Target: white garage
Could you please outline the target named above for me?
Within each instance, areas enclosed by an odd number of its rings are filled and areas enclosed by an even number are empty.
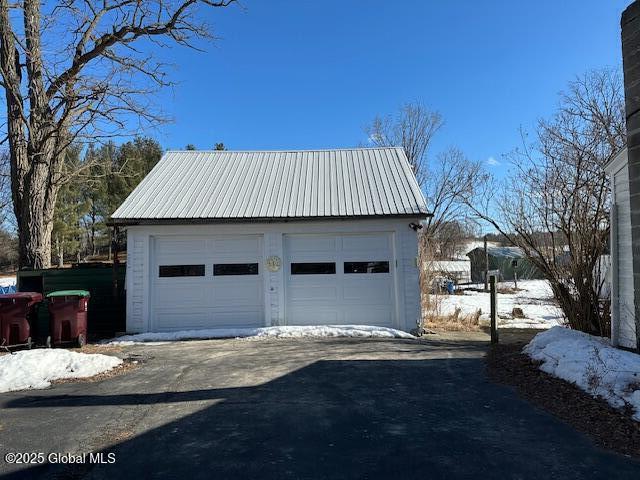
[[[424,199],[401,148],[376,148],[310,151],[264,152],[168,152],[112,216],[112,224],[127,227],[127,330],[131,333],[196,329],[282,325],[375,325],[411,330],[420,316],[417,258],[417,228],[427,214]]]

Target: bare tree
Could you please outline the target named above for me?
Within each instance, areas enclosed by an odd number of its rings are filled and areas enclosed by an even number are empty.
[[[481,162],[469,160],[458,148],[450,148],[437,156],[434,163],[425,174],[425,179],[423,187],[431,216],[425,222],[423,232],[427,237],[438,238],[440,229],[455,222],[462,224],[468,223],[470,217],[468,205],[468,200],[474,197],[481,186],[486,182],[488,175],[484,170]]]
[[[506,183],[498,190],[494,184],[487,184],[485,202],[468,202],[477,215],[491,224],[512,243],[520,247],[529,259],[546,277],[572,328],[600,335],[607,335],[610,330],[607,310],[600,307],[604,277],[598,270],[604,266],[601,257],[606,251],[609,233],[610,188],[603,166],[626,144],[624,102],[619,74],[611,69],[590,72],[570,83],[567,91],[561,94],[557,112],[552,118],[538,122],[536,143],[532,147],[523,135],[523,148],[515,152],[512,161],[513,169]]]
[[[422,295],[421,301],[424,313],[432,311],[434,307],[430,294],[435,274],[434,261],[446,255],[459,243],[460,238],[447,234],[452,232],[451,225],[465,225],[470,218],[469,214],[468,201],[486,178],[480,162],[470,161],[459,149],[451,148],[437,155],[433,161],[429,161],[428,152],[434,136],[444,123],[441,115],[419,103],[408,103],[401,107],[396,116],[376,117],[366,131],[371,142],[378,146],[398,146],[402,147],[424,193],[431,216],[424,222],[419,239],[420,282]]]
[[[373,144],[379,146],[402,146],[420,186],[424,183],[427,177],[428,166],[427,155],[432,139],[444,124],[441,114],[428,108],[419,102],[405,104],[400,108],[395,116],[389,115],[383,117],[377,116],[365,130]]]
[[[158,123],[164,119],[151,105],[152,92],[170,84],[164,66],[156,57],[157,48],[172,44],[194,46],[197,39],[210,37],[210,30],[198,20],[198,7],[226,7],[235,0],[65,0],[51,3],[33,0],[11,3],[7,0],[0,0],[0,70],[6,106],[6,130],[10,154],[12,197],[19,237],[19,266],[49,267],[51,259],[51,237],[54,210],[60,188],[74,173],[64,167],[65,148],[88,137],[94,140],[124,134],[129,127]]]
[[[472,197],[478,185],[482,183],[486,177],[480,162],[470,161],[458,148],[452,148],[440,153],[431,162],[428,157],[429,148],[435,135],[445,123],[439,112],[431,110],[422,104],[417,102],[404,104],[394,116],[376,117],[365,130],[373,144],[379,146],[398,146],[402,147],[428,202],[428,207],[432,215],[426,222],[424,231],[428,236],[433,238],[440,226],[457,221],[464,223],[468,217],[468,208],[466,200]]]

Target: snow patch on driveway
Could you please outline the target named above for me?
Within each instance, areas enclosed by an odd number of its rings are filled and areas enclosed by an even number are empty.
[[[540,369],[554,376],[573,383],[583,390],[595,397],[601,397],[614,407],[621,408],[628,405],[635,411],[634,419],[640,422],[640,355],[612,347],[607,339],[560,327],[555,327],[547,331],[536,335],[523,351],[534,360],[541,361]]]
[[[108,371],[121,364],[122,360],[116,357],[102,354],[86,354],[60,349],[39,349],[37,350],[21,351],[11,354],[0,356],[0,392],[4,392],[27,389],[41,389],[49,387],[52,380],[76,378],[87,378]]]
[[[108,341],[108,345],[127,345],[145,342],[161,342],[200,339],[231,338],[293,338],[316,337],[348,337],[371,338],[395,338],[416,339],[413,335],[402,331],[390,328],[360,325],[343,325],[337,326],[323,325],[321,326],[281,326],[254,328],[230,328],[191,330],[168,332],[146,333],[124,336]]]

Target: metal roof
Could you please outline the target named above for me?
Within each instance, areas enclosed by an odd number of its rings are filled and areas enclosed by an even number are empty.
[[[526,257],[522,249],[518,247],[510,246],[488,246],[487,249],[488,254],[495,257],[512,258],[516,259]],[[470,254],[478,250],[484,251],[484,247],[477,247],[467,253]]]
[[[253,219],[287,219],[364,217],[381,216],[428,216],[425,200],[402,148],[386,148],[362,148],[298,151],[168,151],[159,162],[112,215],[111,222],[117,224],[146,223],[181,220],[215,221]]]

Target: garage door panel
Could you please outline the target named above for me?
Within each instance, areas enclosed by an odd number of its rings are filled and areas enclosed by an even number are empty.
[[[305,254],[317,254],[328,253],[335,254],[337,247],[337,243],[338,239],[334,236],[328,235],[296,235],[287,237],[287,250],[290,255]]]
[[[155,245],[157,254],[169,254],[173,252],[185,254],[186,253],[202,257],[207,254],[207,239],[205,238],[192,237],[188,238],[182,237],[156,237],[156,241]]]
[[[368,234],[296,235],[285,235],[286,321],[290,325],[331,324],[366,324],[392,326],[394,318],[394,286],[392,266],[393,261],[391,233],[373,233]],[[304,274],[292,274],[291,265],[295,263],[313,263],[315,262],[328,262],[335,263],[335,274],[325,274],[321,267],[303,269]],[[387,268],[383,265],[349,265],[347,270],[355,273],[345,273],[344,262],[388,262]]]
[[[309,285],[300,285],[298,286],[291,286],[288,290],[289,300],[292,302],[310,302],[335,301],[338,299],[338,289],[334,286],[312,286],[311,289]]]
[[[356,253],[377,254],[384,254],[388,256],[391,250],[390,245],[390,240],[389,236],[371,235],[346,235],[342,237],[342,250],[347,255]]]
[[[375,308],[369,309],[365,309],[347,306],[344,307],[345,317],[350,320],[343,323],[352,324],[360,324],[378,326],[383,326],[390,327],[390,318],[392,318],[392,311],[389,306],[379,305]]]
[[[317,308],[310,309],[306,306],[290,306],[287,315],[288,318],[287,325],[316,325],[337,324],[344,323],[339,320],[339,313],[337,309],[324,309],[316,307]]]
[[[174,308],[177,303],[184,304],[188,304],[190,308],[206,307],[208,302],[208,296],[201,283],[199,284],[192,283],[177,289],[176,285],[157,285],[154,292],[155,300],[155,305],[160,308]]]
[[[354,302],[363,302],[379,304],[384,304],[392,300],[391,292],[388,288],[388,282],[375,281],[377,282],[363,282],[360,284],[345,284],[343,290],[344,294],[343,297],[345,301],[353,303]]]
[[[155,272],[157,275],[159,266],[190,265],[205,265],[206,270],[208,266],[205,260],[207,257],[203,255],[195,253],[179,254],[169,254],[165,253],[155,256],[156,264]]]
[[[154,330],[175,330],[196,328],[245,327],[264,326],[264,279],[260,268],[242,268],[248,264],[260,264],[263,256],[261,235],[236,235],[232,236],[172,237],[154,237],[155,266],[152,270],[152,321]],[[159,265],[204,265],[204,276],[187,276],[193,273],[193,268],[172,269],[169,275],[186,275],[159,277]],[[232,268],[214,275],[214,264],[240,264],[240,268]]]
[[[212,289],[212,297],[214,301],[214,305],[221,307],[236,307],[239,305],[250,305],[254,306],[262,305],[262,292],[263,288],[262,283],[252,282],[233,282],[229,284],[223,284],[219,281]]]
[[[201,311],[192,311],[188,312],[172,311],[161,311],[155,314],[156,327],[161,330],[185,330],[197,328],[205,328],[210,325],[211,314],[203,310]]]
[[[213,318],[213,323],[215,323],[216,327],[225,328],[243,328],[260,327],[264,326],[260,310],[254,309],[255,310],[237,311],[226,311],[214,313]]]
[[[227,254],[231,255],[236,254],[244,256],[251,255],[255,258],[261,249],[260,246],[260,237],[254,236],[231,236],[229,237],[221,237],[213,240],[212,255],[217,256]]]

